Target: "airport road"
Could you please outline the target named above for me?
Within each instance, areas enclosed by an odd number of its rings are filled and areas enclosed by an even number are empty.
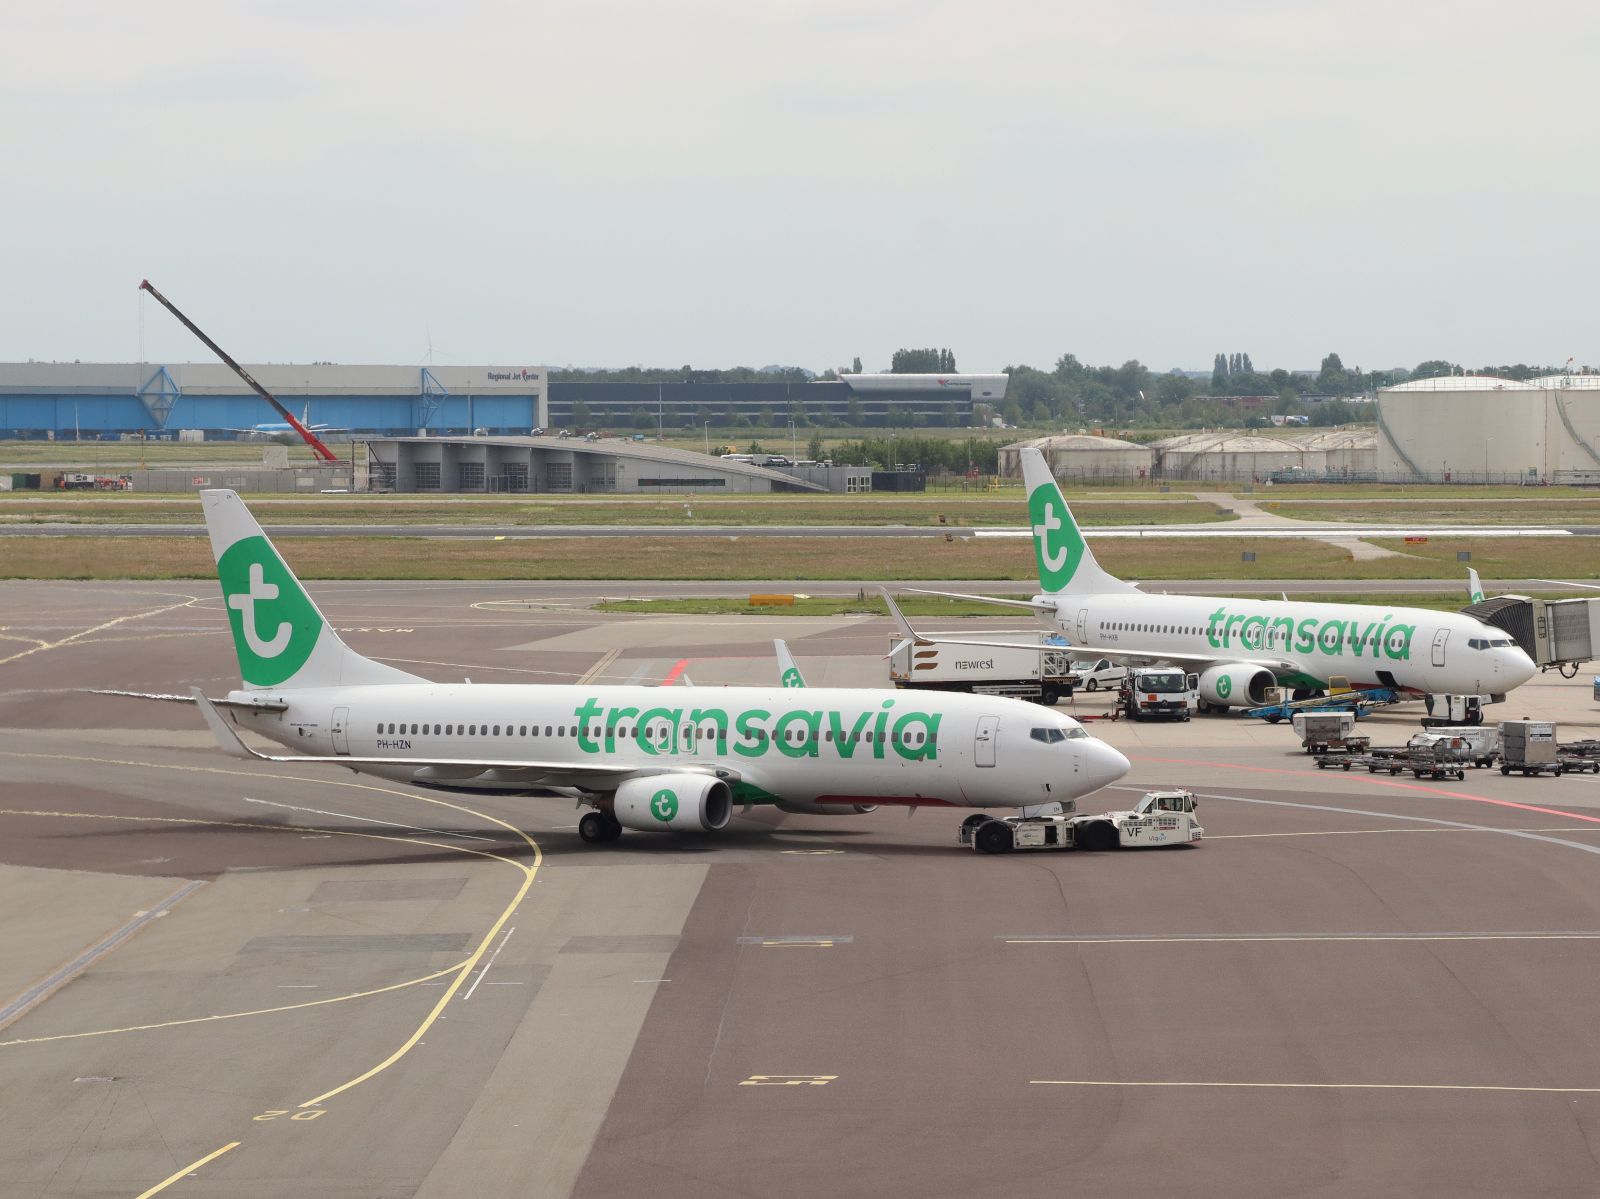
[[[746,815],[714,842],[630,834],[609,850],[582,847],[566,802],[429,795],[339,772],[238,762],[212,751],[191,707],[85,695],[88,685],[159,691],[230,685],[232,656],[213,586],[0,584],[0,986],[0,1178],[26,1199],[159,1195],[213,1197],[759,1195],[1192,1195],[1593,1193],[1600,1184],[1600,1036],[1591,999],[1600,951],[1600,788],[1593,776],[1430,783],[1310,770],[1286,730],[1232,720],[1094,727],[1134,761],[1126,787],[1184,783],[1201,793],[1206,845],[1144,854],[981,857],[953,846],[955,816],[937,811],[831,818]],[[881,678],[884,621],[603,616],[563,609],[485,610],[482,585],[319,586],[317,597],[356,647],[438,679],[655,679],[684,666],[699,686],[771,680],[770,636],[787,636],[813,684],[866,684]],[[1543,677],[1515,695],[1509,713],[1554,716],[1568,737],[1600,735],[1586,681]],[[1393,713],[1371,723],[1379,741],[1402,741],[1415,718]]]
[[[406,537],[429,539],[506,540],[585,537],[752,538],[939,538],[943,537],[1024,538],[1031,535],[1025,527],[979,528],[949,526],[861,525],[834,526],[685,524],[679,525],[509,525],[313,523],[275,523],[263,521],[270,535],[285,537]],[[1085,530],[1088,539],[1297,538],[1394,538],[1413,536],[1476,538],[1509,538],[1562,536],[1600,537],[1600,524],[1491,525],[1416,525],[1297,521],[1284,519],[1268,525],[1225,523],[1099,526]],[[0,537],[200,537],[206,534],[204,524],[132,524],[75,522],[44,522],[0,525]]]

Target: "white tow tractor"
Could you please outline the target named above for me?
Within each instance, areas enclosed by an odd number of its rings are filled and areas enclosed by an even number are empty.
[[[1117,811],[1098,814],[1076,814],[1076,800],[1023,808],[1018,815],[999,818],[976,813],[961,824],[960,842],[984,853],[1000,853],[1026,849],[1077,849],[1094,852],[1125,848],[1166,847],[1199,843],[1204,832],[1196,817],[1197,803],[1192,791],[1177,789],[1146,792],[1132,811]]]

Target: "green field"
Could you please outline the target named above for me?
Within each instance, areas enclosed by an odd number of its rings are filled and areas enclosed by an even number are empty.
[[[1534,499],[1526,495],[1492,498],[1466,494],[1449,497],[1391,499],[1381,502],[1346,503],[1257,501],[1263,510],[1292,519],[1365,523],[1402,523],[1417,526],[1458,524],[1507,525],[1541,525],[1563,523],[1600,523],[1600,493],[1591,493],[1584,498],[1546,498],[1547,489],[1542,489]]]
[[[865,582],[936,578],[1033,580],[1033,549],[1025,539],[795,538],[755,541],[735,537],[694,540],[644,537],[629,539],[574,537],[493,540],[329,537],[277,539],[284,555],[299,574],[312,579],[830,580]],[[1103,566],[1120,577],[1153,583],[1165,579],[1464,579],[1466,566],[1456,561],[1457,550],[1471,550],[1474,565],[1485,578],[1600,577],[1600,559],[1592,540],[1571,538],[1463,539],[1435,538],[1423,546],[1384,541],[1407,556],[1353,562],[1344,550],[1316,541],[1226,537],[1181,541],[1101,540],[1094,549]],[[211,579],[214,570],[208,545],[202,537],[78,538],[25,537],[0,540],[0,577],[52,579]],[[1254,563],[1240,561],[1245,549],[1257,554]]]

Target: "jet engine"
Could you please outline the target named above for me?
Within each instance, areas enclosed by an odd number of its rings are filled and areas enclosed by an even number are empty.
[[[780,810],[791,814],[832,815],[867,814],[877,810],[878,804],[819,804],[800,801],[778,800],[775,806]]]
[[[622,827],[642,831],[719,831],[729,824],[732,814],[732,798],[728,783],[709,775],[697,773],[667,773],[629,779],[618,787],[614,795],[613,814]]]
[[[1198,686],[1200,698],[1209,704],[1220,707],[1242,707],[1259,706],[1268,701],[1269,689],[1276,686],[1276,679],[1273,673],[1265,667],[1248,664],[1218,664],[1207,669],[1199,675]]]

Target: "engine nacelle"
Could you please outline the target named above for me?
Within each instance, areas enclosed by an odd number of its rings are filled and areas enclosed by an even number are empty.
[[[1218,664],[1207,669],[1199,676],[1198,687],[1200,697],[1212,705],[1224,707],[1250,707],[1259,706],[1269,701],[1269,691],[1277,686],[1274,673],[1264,667],[1250,664]]]
[[[778,800],[775,805],[779,810],[793,814],[826,815],[868,814],[877,810],[878,804],[818,804],[800,801]]]
[[[640,831],[679,831],[712,832],[725,828],[731,820],[733,806],[730,788],[723,780],[700,773],[656,774],[627,780],[618,787],[614,795],[613,814],[623,827]]]

